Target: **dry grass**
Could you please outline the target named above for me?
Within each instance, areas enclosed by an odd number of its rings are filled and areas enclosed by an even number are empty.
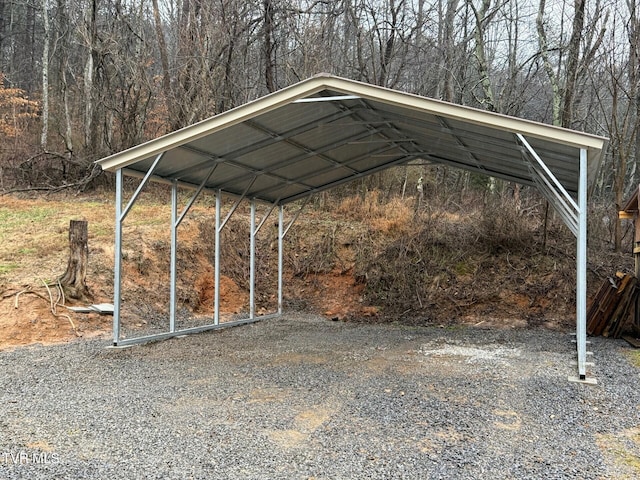
[[[58,196],[53,198],[45,197],[26,199],[6,197],[0,210],[0,220],[3,224],[0,246],[0,287],[14,290],[26,285],[40,285],[42,280],[53,281],[66,269],[68,250],[68,221],[83,219],[88,221],[89,245],[89,259],[87,280],[98,300],[111,302],[114,254],[114,198],[106,195],[101,197],[83,198]],[[123,251],[125,282],[140,283],[138,278],[127,276],[131,271],[148,281],[151,291],[163,289],[151,284],[168,279],[168,259],[170,207],[155,195],[143,196],[130,212],[124,223]],[[187,247],[198,234],[198,219],[210,215],[207,206],[197,205],[179,229],[179,238]]]
[[[3,204],[0,208],[0,221],[4,227],[0,231],[0,284],[26,284],[33,283],[40,278],[51,280],[65,270],[68,245],[68,226],[70,220],[89,220],[89,245],[105,245],[113,242],[113,207],[104,201],[99,201],[74,199],[75,201],[40,198],[27,200],[9,197],[3,197]]]
[[[365,197],[357,196],[351,196],[343,199],[336,209],[336,213],[359,222],[368,222],[373,229],[382,233],[401,234],[407,233],[410,229],[414,216],[413,204],[415,203],[414,199],[402,199],[396,196],[386,203],[382,202],[380,191],[375,190],[366,193]]]
[[[18,309],[14,308],[15,295],[18,291],[43,288],[43,281],[53,283],[65,270],[68,258],[68,232],[69,220],[88,220],[88,233],[89,259],[87,273],[87,282],[95,302],[113,302],[114,231],[114,198],[110,195],[82,198],[57,195],[48,197],[24,198],[5,196],[0,207],[0,219],[2,223],[0,247],[0,326],[5,345],[21,345],[36,341],[44,343],[69,340],[68,330],[49,314],[48,303],[35,296],[22,296]],[[146,324],[146,317],[166,316],[168,300],[170,222],[170,207],[160,193],[144,194],[131,210],[124,223],[123,254],[123,285],[125,314],[130,324]],[[207,260],[212,240],[202,235],[198,226],[212,216],[207,197],[197,203],[180,227],[178,267],[181,274],[177,292],[183,305],[193,311],[200,309],[203,298],[196,288],[201,277],[211,277],[212,268]],[[96,328],[95,332],[108,330],[105,318],[95,319],[83,317],[81,323],[86,328]],[[228,287],[231,308],[237,309],[237,297],[242,299],[243,293],[236,291],[233,280],[224,279],[223,287]],[[183,206],[189,197],[181,198]]]

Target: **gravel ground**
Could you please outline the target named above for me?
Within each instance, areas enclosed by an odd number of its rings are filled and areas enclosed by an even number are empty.
[[[0,353],[0,478],[5,479],[134,479],[355,479],[475,479],[636,478],[640,473],[640,387],[640,371],[626,360],[624,342],[592,338],[597,387],[568,383],[567,377],[574,374],[574,346],[566,334],[541,330],[496,330],[337,323],[317,317],[290,315],[279,319],[126,349],[106,349],[106,340],[83,341],[57,346],[36,346]]]

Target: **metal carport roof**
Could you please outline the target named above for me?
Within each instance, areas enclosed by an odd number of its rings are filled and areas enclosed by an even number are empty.
[[[606,138],[436,100],[328,75],[322,74],[198,123],[100,160],[103,169],[196,189],[227,193],[280,206],[335,186],[415,159],[447,165],[538,188],[551,203],[578,239],[578,297],[585,297],[578,300],[578,337],[581,333],[582,302],[586,313],[586,275],[579,266],[586,263],[586,189],[597,173]],[[578,340],[580,377],[584,376],[584,354]]]
[[[320,75],[193,125],[103,159],[98,162],[106,171],[127,167],[127,173],[145,175],[158,153],[166,152],[154,172],[154,176],[197,186],[201,184],[212,165],[218,165],[215,173],[205,182],[205,187],[272,203],[285,203],[359,177],[418,158],[445,164],[528,185],[536,185],[536,179],[526,158],[530,155],[516,134],[522,134],[567,191],[575,198],[578,190],[579,148],[588,148],[590,181],[597,171],[605,138],[475,109],[327,75]]]

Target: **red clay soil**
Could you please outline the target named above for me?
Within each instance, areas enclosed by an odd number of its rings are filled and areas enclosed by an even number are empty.
[[[33,344],[39,344],[46,345],[70,341],[81,337],[88,338],[109,333],[112,325],[112,317],[95,314],[84,314],[80,315],[70,311],[61,306],[57,306],[55,315],[51,312],[50,302],[29,293],[23,293],[18,297],[17,308],[15,294],[0,301],[0,350]]]
[[[7,292],[0,302],[0,350],[33,344],[45,345],[66,342],[82,337],[87,338],[110,335],[112,326],[112,317],[98,314],[81,314],[75,313],[61,306],[57,306],[55,316],[51,311],[49,301],[30,293],[20,293],[16,307],[16,292]],[[291,297],[305,297],[311,308],[332,319],[343,320],[353,317],[368,317],[377,315],[377,308],[361,305],[363,285],[358,285],[352,275],[335,273],[313,275],[303,283],[298,281],[297,286],[291,285]],[[242,289],[229,277],[222,276],[220,294],[221,312],[223,316],[240,313],[248,308],[248,293]],[[204,271],[195,279],[194,290],[198,297],[199,303],[194,313],[204,315],[213,314],[214,296],[214,284],[212,272]],[[46,298],[46,289],[35,290]],[[96,301],[110,302],[109,298]]]

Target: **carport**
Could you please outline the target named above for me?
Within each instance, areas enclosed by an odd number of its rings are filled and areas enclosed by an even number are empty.
[[[414,160],[446,165],[537,188],[550,203],[577,239],[576,288],[576,328],[578,380],[586,380],[586,318],[587,190],[597,172],[606,138],[470,108],[328,75],[322,74],[193,125],[100,160],[102,169],[116,172],[116,205],[113,344],[120,346],[256,321],[272,315],[255,316],[255,238],[271,212],[277,209],[279,217],[278,248],[278,311],[271,315],[282,314],[283,282],[283,239],[299,212],[285,225],[284,206],[344,183]],[[121,305],[122,225],[142,189],[150,180],[171,184],[172,199],[169,319],[166,333],[134,338],[120,339]],[[205,191],[213,193],[216,199],[214,284],[216,289],[213,324],[187,329],[176,329],[176,268],[178,227],[199,195]],[[220,233],[238,205],[245,199],[251,203],[249,316],[245,319],[220,324]],[[123,207],[123,175],[141,178],[140,185]],[[193,196],[178,212],[178,188],[193,189]],[[235,204],[223,219],[221,208],[223,194],[236,197]],[[256,215],[256,201],[268,205],[267,213],[259,220]]]

